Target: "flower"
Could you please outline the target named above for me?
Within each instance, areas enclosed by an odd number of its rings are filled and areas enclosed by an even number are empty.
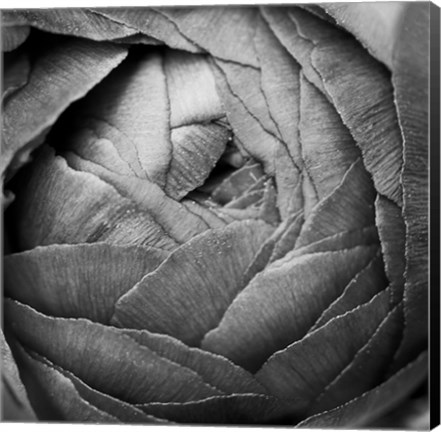
[[[2,167],[9,205],[5,215],[9,249],[4,259],[5,292],[4,309],[6,337],[12,352],[3,341],[7,381],[6,400],[16,411],[45,420],[154,423],[287,424],[312,427],[353,427],[365,425],[398,404],[422,382],[427,373],[427,27],[428,4],[310,6],[9,11],[4,14],[5,54]]]

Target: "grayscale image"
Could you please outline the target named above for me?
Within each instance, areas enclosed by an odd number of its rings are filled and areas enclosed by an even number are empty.
[[[429,23],[430,3],[363,3],[138,8],[10,9],[2,10],[2,126],[1,169],[3,184],[2,421],[11,422],[119,423],[292,426],[302,428],[390,428],[420,430],[429,428],[428,383]]]

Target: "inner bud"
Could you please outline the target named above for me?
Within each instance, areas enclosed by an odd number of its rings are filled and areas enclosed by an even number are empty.
[[[133,49],[126,60],[84,98],[66,111],[48,135],[46,142],[24,180],[18,180],[17,201],[14,207],[19,208],[20,248],[26,249],[41,244],[103,241],[153,245],[170,250],[207,229],[222,226],[236,220],[262,219],[274,225],[279,222],[274,181],[264,171],[260,163],[249,155],[233,132],[216,87],[215,66],[207,56],[190,54],[174,50],[142,47]],[[91,218],[86,215],[88,211],[95,215]],[[40,218],[51,222],[40,223]]]

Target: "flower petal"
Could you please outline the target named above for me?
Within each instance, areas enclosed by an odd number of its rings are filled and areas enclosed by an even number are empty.
[[[1,174],[5,171],[13,158],[24,146],[55,122],[60,114],[74,101],[82,97],[124,59],[127,53],[126,49],[108,44],[99,44],[84,40],[76,39],[61,42],[40,56],[32,68],[28,84],[12,95],[8,100],[3,109],[3,121],[2,138],[3,146],[1,166]],[[34,114],[29,118],[29,112]]]
[[[73,374],[56,365],[33,351],[27,350],[17,343],[15,352],[20,359],[23,367],[26,371],[28,382],[28,387],[32,385],[33,393],[33,403],[39,407],[38,412],[41,420],[54,420],[76,422],[84,416],[77,407],[84,407],[89,416],[85,421],[94,422],[99,422],[100,411],[113,417],[113,422],[144,423],[168,423],[167,421],[147,415],[132,405],[93,389]],[[60,393],[64,390],[70,393],[68,399],[72,400],[72,404],[66,404]],[[50,399],[45,401],[41,399]]]
[[[30,27],[26,25],[4,25],[4,16],[5,10],[2,13],[2,19],[1,48],[3,52],[9,52],[14,50],[18,47],[25,42],[30,32]]]
[[[405,280],[404,276],[405,266],[405,224],[401,213],[401,209],[393,202],[382,196],[378,195],[375,202],[376,212],[376,226],[377,224],[381,244],[386,274],[389,280],[391,288],[391,303],[396,304],[402,300]]]
[[[337,112],[320,91],[308,81],[302,74],[300,81],[300,120],[299,124],[302,156],[305,169],[310,176],[320,200],[330,194],[341,182],[346,172],[360,156],[360,152],[349,132],[343,124]]]
[[[179,243],[183,243],[195,236],[208,229],[208,224],[199,216],[191,212],[184,206],[170,197],[156,184],[146,180],[135,177],[128,178],[96,163],[81,158],[72,153],[66,155],[69,164],[76,169],[83,170],[91,173],[98,177],[118,191],[119,194],[129,200],[140,209],[148,214],[172,237]]]
[[[284,347],[303,336],[325,307],[329,305],[341,292],[354,275],[364,267],[375,252],[376,247],[358,247],[351,250],[311,254],[296,258],[280,267],[269,267],[263,272],[259,273],[237,297],[226,311],[219,325],[206,335],[201,345],[203,349],[223,355],[249,370],[255,370],[275,351]],[[326,272],[326,278],[322,277]]]
[[[272,174],[274,171],[274,158],[277,147],[281,145],[279,139],[265,129],[257,118],[250,112],[248,108],[240,98],[233,90],[228,81],[228,77],[219,67],[215,69],[216,84],[218,91],[225,109],[228,120],[235,134],[236,140],[238,140],[248,154],[255,159],[262,163],[267,174]]]
[[[225,209],[246,209],[252,206],[257,207],[262,202],[263,198],[263,189],[248,191],[243,194],[239,198],[235,199],[224,206]]]
[[[310,414],[321,412],[334,408],[356,397],[361,393],[367,391],[380,384],[398,346],[402,331],[403,316],[402,311],[402,305],[397,305],[380,324],[375,332],[362,348],[357,353],[351,362],[343,370],[323,391],[308,410]]]
[[[341,232],[356,230],[374,224],[374,213],[373,204],[375,196],[375,191],[372,185],[372,181],[366,172],[360,159],[349,168],[339,186],[336,187],[334,191],[325,198],[314,208],[306,219],[296,244],[296,247],[301,247]]]
[[[379,251],[376,256],[351,280],[342,293],[329,307],[324,310],[320,317],[315,323],[309,331],[312,331],[324,325],[333,318],[343,314],[369,301],[379,292],[387,287],[387,279],[384,273],[384,266]]]
[[[324,20],[333,24],[334,25],[336,25],[336,22],[334,18],[323,9],[321,5],[317,5],[304,3],[305,4],[300,4],[297,6]]]
[[[27,306],[8,299],[5,304],[5,315],[9,326],[22,344],[75,375],[93,388],[130,403],[165,402],[181,402],[202,399],[206,397],[223,394],[222,392],[208,384],[195,372],[171,361],[142,345],[113,327],[104,326],[84,319],[69,319],[48,317]]]
[[[289,150],[289,154],[298,165],[300,156],[300,144],[298,140],[298,132],[300,89],[299,85],[300,67],[279,42],[261,16],[259,18],[254,43],[261,70],[261,87],[270,111],[270,115],[277,127],[278,132]]]
[[[276,242],[271,255],[269,262],[273,262],[283,257],[294,248],[296,242],[302,226],[304,221],[303,214],[300,212],[292,215],[291,218],[287,219],[288,224],[281,234],[280,238]]]
[[[256,376],[273,394],[282,399],[294,401],[293,411],[300,415],[304,414],[307,407],[322,391],[352,360],[357,353],[371,337],[388,313],[388,292],[383,292],[378,295],[370,302],[357,308],[346,314],[332,320],[326,325],[307,335],[301,340],[274,354],[262,367],[258,372]]]
[[[31,388],[30,394],[30,398],[38,413],[40,421],[58,421],[81,422],[108,423],[120,423],[119,419],[112,414],[98,408],[81,396],[70,379],[64,375],[50,364],[41,360],[38,360],[32,356],[21,346],[17,346],[16,352],[21,361],[22,370],[25,369],[28,382],[28,387]]]
[[[209,229],[215,229],[224,227],[229,223],[234,220],[227,220],[221,217],[212,210],[212,208],[205,207],[205,206],[194,201],[190,198],[181,200],[181,204],[185,206],[189,211],[197,215],[208,225]]]
[[[151,46],[163,45],[163,42],[147,35],[141,33],[138,33],[124,37],[111,40],[113,41],[111,42],[131,45],[153,45]],[[96,12],[98,11],[93,11]]]
[[[4,281],[6,293],[16,299],[33,307],[46,314],[61,317],[80,317],[107,324],[112,316],[116,300],[126,292],[146,274],[154,270],[167,256],[166,252],[151,248],[127,247],[95,243],[97,244],[57,245],[35,248],[30,251],[9,255],[4,258]]]
[[[221,204],[225,204],[239,197],[255,184],[264,174],[261,165],[256,163],[247,163],[237,170],[232,172],[231,175],[227,176],[213,191],[211,195],[214,200]]]
[[[181,33],[198,46],[210,53],[213,57],[246,65],[257,66],[257,61],[252,47],[256,16],[257,12],[255,8],[249,7],[227,7],[220,6],[214,7],[183,8],[179,7],[155,9],[170,19],[177,27]]]
[[[365,3],[359,3],[350,4],[340,3],[327,3],[322,6],[339,24],[355,35],[374,57],[386,64],[392,70],[392,62],[397,31],[400,25],[403,11],[406,7],[404,3],[400,2],[388,2],[383,4]]]
[[[167,250],[171,250],[179,246],[150,215],[133,202],[120,194],[112,187],[91,174],[73,170],[67,166],[63,158],[54,155],[54,150],[45,146],[26,174],[27,180],[22,186],[22,193],[18,194],[15,206],[17,217],[18,244],[21,250],[31,249],[36,246],[58,243],[89,243],[101,241],[125,245],[136,244],[140,245],[145,244]]]
[[[228,424],[242,424],[246,425],[255,424],[265,424],[272,422],[290,423],[286,418],[289,412],[288,407],[279,400],[273,397],[253,394],[238,394],[234,395],[221,396],[208,398],[200,401],[177,404],[177,403],[160,403],[141,405],[138,407],[148,414],[156,416],[161,416],[176,422],[183,423]]]
[[[281,259],[278,260],[275,264],[280,265],[295,257],[316,252],[337,251],[339,250],[350,249],[356,246],[363,245],[377,245],[379,242],[377,230],[376,226],[368,226],[362,228],[340,232],[311,243],[305,246],[297,247]]]
[[[321,76],[325,90],[362,152],[366,169],[372,174],[375,186],[378,191],[401,206],[402,194],[399,174],[402,166],[402,141],[393,100],[393,90],[388,71],[379,63],[369,56],[358,42],[329,24],[301,10],[296,10],[291,14],[302,36],[315,43],[311,56],[313,66]]]
[[[265,95],[262,90],[261,85],[261,73],[260,69],[220,60],[215,60],[216,64],[222,72],[228,84],[229,89],[237,98],[253,118],[258,122],[265,132],[274,136],[280,139],[280,134],[270,114],[269,109]]]
[[[95,13],[118,23],[123,24],[157,40],[162,41],[168,46],[177,49],[193,52],[199,52],[202,50],[181,33],[173,22],[166,17],[159,11],[157,11],[152,8],[111,8],[96,8],[91,10]]]
[[[178,249],[154,272],[147,276],[117,302],[112,322],[120,327],[144,329],[173,336],[190,345],[198,345],[206,332],[217,325],[224,312],[238,292],[243,288],[241,278],[262,243],[274,230],[263,222],[246,221],[232,224],[223,229],[209,231],[184,244]]]
[[[274,32],[291,53],[302,65],[305,76],[330,99],[361,149],[367,170],[373,175],[374,182],[378,191],[401,206],[402,194],[399,174],[402,163],[402,142],[393,100],[393,90],[388,72],[384,67],[369,56],[358,42],[331,24],[298,8],[288,8],[285,14],[280,10],[270,10],[266,7],[264,14]]]
[[[404,140],[404,161],[402,175],[404,195],[403,215],[406,225],[406,281],[404,297],[405,326],[403,343],[398,354],[399,364],[403,365],[412,358],[415,352],[427,346],[428,328],[428,259],[429,255],[428,244],[429,187],[428,183],[429,147],[428,134],[429,66],[429,37],[430,3],[409,5],[405,14],[401,32],[397,39],[392,78],[394,86],[397,109]]]
[[[165,191],[170,197],[177,199],[181,199],[191,191],[202,185],[209,175],[223,153],[227,143],[231,137],[231,133],[227,128],[211,123],[204,125],[196,125],[182,126],[171,131],[171,138],[173,146],[173,155],[168,170]]]
[[[285,253],[293,248],[300,229],[303,222],[303,215],[298,213],[291,216],[280,224],[273,233],[262,245],[256,254],[253,260],[244,273],[243,280],[247,283],[260,271],[264,270],[268,263],[273,261],[285,255]]]
[[[12,53],[7,56],[3,56],[3,65],[2,98],[3,104],[6,99],[9,96],[14,92],[26,85],[28,81],[31,68],[31,65],[27,54],[23,53]]]
[[[180,199],[203,183],[224,151],[232,133],[228,128],[220,124],[209,123],[224,116],[216,90],[211,68],[205,58],[174,51],[164,57],[157,52],[132,55],[87,96],[66,121],[72,124],[72,116],[77,118],[70,138],[64,147],[86,160],[101,165],[111,171],[128,176],[127,181],[131,181],[131,176],[149,180],[157,184],[173,199]],[[197,93],[189,83],[181,86],[184,81],[198,83]],[[59,134],[65,134],[66,128],[62,123]],[[192,108],[187,110],[189,104]]]
[[[427,351],[425,351],[415,360],[407,365],[386,381],[380,385],[347,403],[329,411],[312,416],[303,421],[297,425],[298,427],[315,428],[320,428],[324,427],[331,428],[356,428],[362,426],[385,413],[401,401],[419,385],[426,375],[428,366]]]
[[[18,369],[2,330],[0,330],[1,360],[2,398],[2,421],[32,421],[36,420],[36,416],[29,402],[27,393],[20,378]]]
[[[167,78],[167,83],[171,109],[170,120],[171,127],[174,128],[185,125],[208,122],[217,119],[222,118],[225,114],[216,90],[216,86],[211,65],[207,57],[200,55],[193,55],[180,51],[173,51],[169,50],[165,52],[164,67]]]
[[[277,191],[274,182],[273,178],[270,177],[264,184],[263,192],[262,201],[260,205],[259,218],[264,221],[273,226],[277,226],[280,222],[280,215],[277,206]]]
[[[240,393],[252,393],[265,394],[266,390],[251,374],[222,357],[196,348],[191,348],[184,344],[178,340],[166,335],[155,334],[144,330],[140,330],[122,329],[121,332],[131,337],[139,343],[171,361],[194,371],[204,379],[209,384],[227,394]]]
[[[295,164],[288,150],[284,146],[280,146],[276,149],[275,158],[275,179],[278,191],[277,202],[280,215],[283,221],[291,215],[296,213],[304,208],[304,198],[301,171]]]
[[[217,213],[220,217],[229,218],[233,221],[259,220],[260,220],[260,209],[257,205],[253,205],[243,209],[239,208],[240,209],[234,208],[218,208]]]
[[[7,23],[12,23],[31,26],[47,32],[62,34],[80,37],[98,41],[105,41],[129,36],[137,33],[137,30],[111,20],[107,19],[88,9],[82,8],[71,9],[67,8],[61,9],[51,9],[15,10],[5,11],[3,15],[3,20]]]
[[[262,15],[267,22],[269,26],[281,43],[291,55],[295,59],[299,62],[302,67],[302,71],[309,81],[325,94],[327,94],[323,86],[322,79],[311,63],[311,54],[314,47],[314,43],[306,38],[301,36],[298,31],[296,23],[292,18],[290,12],[297,9],[292,7],[279,8],[269,7],[261,7]],[[326,27],[321,24],[318,18],[314,23],[326,31]],[[299,12],[306,13],[304,11]]]
[[[86,119],[91,118],[95,120],[84,125],[85,130],[92,129],[93,135],[87,140],[81,130],[83,125],[75,125],[76,133],[70,140],[70,148],[90,159],[88,151],[93,151],[96,147],[94,141],[110,140],[120,158],[126,162],[138,177],[148,179],[163,187],[166,181],[166,175],[172,151],[170,139],[170,109],[167,94],[167,84],[162,57],[157,53],[146,52],[136,57],[130,56],[120,67],[116,69],[84,98],[76,108],[78,117]],[[100,163],[107,153],[104,149],[104,152],[96,152],[94,161]],[[108,128],[120,138],[109,134]]]

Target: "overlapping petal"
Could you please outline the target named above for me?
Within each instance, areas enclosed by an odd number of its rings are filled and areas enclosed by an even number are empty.
[[[26,159],[25,154],[35,147],[34,140],[56,121],[59,115],[74,101],[82,97],[124,59],[127,53],[125,48],[107,44],[98,44],[85,40],[78,39],[62,41],[41,55],[31,70],[27,85],[21,88],[7,99],[3,109],[2,148],[2,160],[1,171],[3,176],[6,169],[13,170],[23,163],[16,159],[20,157]],[[11,161],[15,158],[16,162]]]

